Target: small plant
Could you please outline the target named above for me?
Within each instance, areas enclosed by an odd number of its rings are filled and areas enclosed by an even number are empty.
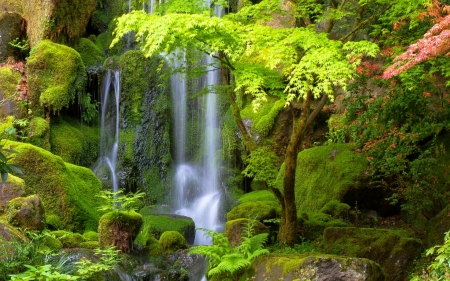
[[[249,220],[247,226],[243,229],[243,233],[240,245],[234,248],[230,245],[228,238],[223,234],[212,230],[202,229],[206,235],[212,238],[213,244],[214,245],[208,246],[203,245],[190,248],[190,253],[204,256],[209,259],[208,266],[209,270],[207,274],[209,277],[214,276],[227,276],[235,280],[239,280],[245,269],[251,265],[252,261],[261,256],[269,254],[268,250],[263,248],[267,240],[268,234],[264,233],[253,235],[255,225],[257,221]]]
[[[80,95],[79,102],[82,109],[82,117],[84,121],[89,123],[97,119],[98,117],[98,106],[99,102],[94,101],[92,103],[91,98],[89,93],[88,93],[81,96]]]
[[[51,264],[44,265],[35,267],[30,265],[24,265],[29,269],[26,271],[15,275],[11,275],[11,280],[44,280],[48,281],[59,280],[76,280],[81,277],[68,275],[66,274],[62,274],[58,272],[58,268],[53,267]]]
[[[450,280],[450,231],[445,233],[444,243],[443,245],[439,245],[432,247],[426,251],[426,256],[435,256],[434,262],[433,262],[428,266],[427,270],[423,272],[420,276],[415,276],[410,280],[413,281],[430,280],[437,281],[446,280]]]
[[[99,211],[108,212],[115,210],[120,211],[135,211],[139,208],[141,200],[145,197],[145,193],[137,191],[135,194],[131,192],[126,194],[125,195],[123,189],[116,192],[113,192],[106,190],[102,192],[96,197],[98,197],[104,200],[105,204],[98,208]]]
[[[100,249],[98,248],[93,251],[99,257],[99,261],[94,262],[90,260],[85,258],[81,258],[80,260],[75,262],[77,269],[77,275],[81,277],[84,281],[85,280],[100,272],[107,271],[114,269],[117,263],[119,263],[120,259],[118,255],[121,252],[114,246],[108,246],[104,249]]]

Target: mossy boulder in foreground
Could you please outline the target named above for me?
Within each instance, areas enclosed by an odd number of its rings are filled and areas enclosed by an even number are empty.
[[[7,215],[7,219],[10,224],[14,226],[22,229],[33,230],[43,230],[45,227],[45,218],[44,209],[41,202],[39,195],[32,195],[27,197],[20,197],[10,200],[7,205],[6,211]]]
[[[25,181],[27,194],[38,194],[43,203],[47,217],[53,215],[53,221],[59,219],[59,223],[56,227],[62,229],[77,231],[92,230],[97,230],[98,222],[100,215],[96,209],[103,203],[96,196],[101,190],[101,183],[96,177],[90,169],[73,165],[65,162],[59,157],[43,149],[30,144],[14,142],[8,142],[7,146],[19,152],[12,155],[11,163],[19,167],[23,172],[21,178]]]
[[[66,248],[75,248],[80,247],[80,243],[85,242],[85,240],[82,235],[78,233],[74,233],[67,231],[61,230],[57,230],[59,231],[54,231],[50,234],[52,234],[61,242],[63,247]]]
[[[421,242],[405,231],[402,232],[384,229],[361,228],[347,227],[349,228],[334,227],[325,229],[324,236],[324,247],[327,253],[339,254],[351,257],[368,258],[380,264],[386,275],[387,280],[393,281],[400,280],[404,280],[413,266],[413,261],[420,256],[423,249]]]
[[[138,233],[143,221],[142,222],[142,217],[139,213],[132,211],[121,211],[115,210],[104,215],[100,218],[98,230],[99,240],[100,246],[103,247],[110,245],[117,246],[122,252],[129,253],[133,246],[133,242]]]
[[[161,247],[165,252],[170,252],[168,253],[174,252],[178,250],[186,248],[186,240],[182,234],[181,234],[177,231],[165,231],[161,236],[159,240],[159,243]]]
[[[385,279],[382,270],[378,264],[373,261],[367,259],[343,257],[339,256],[316,254],[312,255],[306,254],[290,255],[292,254],[272,254],[265,256],[256,259],[251,268],[246,271],[244,277],[250,278],[240,280],[262,280],[275,281],[282,280],[286,281],[301,280],[322,280],[345,281],[384,281]]]
[[[159,239],[162,234],[167,231],[177,231],[182,234],[185,238],[188,244],[193,244],[195,239],[195,224],[192,218],[187,217],[178,215],[168,214],[151,214],[146,211],[145,207],[141,212],[144,222],[137,240],[140,241],[139,244],[145,244],[145,242],[149,237],[153,237]]]

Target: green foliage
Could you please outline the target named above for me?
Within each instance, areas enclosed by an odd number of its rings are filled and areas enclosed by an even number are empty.
[[[75,47],[75,48],[79,53],[84,64],[86,68],[95,67],[99,66],[102,64],[103,60],[103,52],[96,46],[94,42],[87,38],[80,38],[79,42]]]
[[[94,262],[86,258],[82,258],[75,262],[77,269],[77,274],[82,278],[81,279],[85,280],[93,276],[98,273],[114,269],[116,265],[121,261],[119,255],[120,251],[114,246],[107,246],[103,249],[97,248],[94,251],[95,255],[99,257],[99,260]]]
[[[49,281],[56,280],[76,280],[81,278],[77,276],[73,276],[66,274],[62,274],[58,272],[58,268],[54,268],[51,264],[44,265],[35,267],[30,265],[24,265],[29,269],[24,272],[19,274],[11,275],[11,280],[45,280]]]
[[[198,254],[208,258],[208,266],[209,270],[207,273],[208,277],[220,276],[221,278],[228,277],[238,280],[246,268],[251,265],[252,261],[261,256],[269,254],[268,250],[264,249],[264,245],[267,240],[268,233],[264,233],[253,235],[253,229],[256,221],[248,220],[248,225],[244,229],[240,244],[236,248],[231,247],[227,237],[223,234],[211,230],[203,229],[204,233],[212,239],[214,245],[208,246],[195,246],[191,248],[189,252],[192,254]]]
[[[118,190],[117,192],[113,192],[108,190],[103,190],[97,197],[101,199],[104,204],[97,209],[100,211],[105,212],[109,212],[114,210],[121,211],[136,211],[140,208],[142,204],[141,200],[145,197],[145,193],[137,191],[136,193],[130,192],[124,195],[124,190]]]
[[[91,97],[89,93],[87,93],[87,94],[79,96],[79,104],[80,104],[83,111],[82,113],[82,117],[85,122],[90,123],[97,120],[98,118],[98,108],[99,102],[94,101],[94,102],[91,101]]]
[[[264,147],[259,147],[249,153],[251,154],[246,158],[247,164],[246,168],[242,172],[246,177],[253,178],[254,180],[267,182],[268,186],[275,186],[275,183],[278,171],[278,157],[271,151]]]

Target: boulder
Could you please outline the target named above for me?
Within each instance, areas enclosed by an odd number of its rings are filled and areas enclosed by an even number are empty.
[[[159,243],[161,247],[164,251],[169,253],[174,252],[181,249],[185,249],[186,247],[186,240],[183,235],[176,231],[165,231],[161,236],[159,240]]]
[[[34,230],[43,230],[45,227],[45,220],[44,209],[40,199],[38,195],[33,195],[26,197],[21,197],[13,199],[8,202],[6,211],[7,215],[7,219],[10,224],[14,226],[19,227],[23,229]]]
[[[5,144],[20,153],[12,155],[11,163],[19,167],[24,174],[20,176],[26,183],[25,191],[29,194],[38,194],[45,207],[45,212],[47,216],[52,218],[54,229],[61,229],[82,231],[89,230],[97,231],[98,226],[98,222],[100,215],[97,209],[103,202],[96,197],[101,191],[101,183],[90,169],[66,163],[61,158],[43,149],[30,144],[9,141]]]
[[[262,220],[280,218],[281,208],[278,202],[272,201],[248,201],[250,202],[245,202],[235,207],[229,212],[227,214],[227,220],[233,220],[237,219],[242,218],[254,219],[262,221]]]
[[[6,183],[0,183],[0,214],[3,213],[9,201],[15,198],[17,198],[25,195],[25,184],[23,180],[10,174],[9,173]]]
[[[329,253],[361,258],[368,258],[378,263],[383,269],[386,275],[387,280],[404,280],[407,278],[409,271],[413,268],[415,259],[420,257],[420,253],[424,250],[420,240],[413,237],[405,231],[398,231],[383,229],[362,228],[346,227],[348,228],[336,227],[331,227],[324,230],[324,250]]]
[[[9,44],[12,41],[21,36],[22,16],[16,13],[4,12],[0,12],[0,62],[4,62],[9,57],[14,55],[15,51],[13,46]]]
[[[227,221],[225,227],[225,234],[232,247],[234,247],[238,246],[241,242],[241,238],[244,233],[244,228],[248,227],[249,223],[249,219],[235,219],[237,220]],[[253,228],[252,235],[256,235],[262,233],[269,233],[269,229],[263,224],[257,221],[254,221],[255,226]]]
[[[116,247],[123,252],[128,253],[133,249],[133,242],[137,235],[143,222],[142,217],[139,213],[132,211],[121,211],[115,210],[104,215],[100,218],[98,230],[99,239],[99,243],[102,248],[108,245],[118,246]]]
[[[151,214],[146,211],[146,207],[140,211],[144,222],[135,243],[145,245],[147,240],[152,237],[159,239],[162,234],[167,231],[177,231],[182,234],[185,238],[188,244],[193,244],[195,239],[195,225],[194,221],[190,218],[185,216],[170,214]]]
[[[381,267],[373,261],[362,258],[351,258],[331,255],[315,254],[311,255],[307,254],[272,254],[265,256],[256,259],[251,268],[247,269],[244,275],[247,279],[241,278],[241,280],[260,280],[275,281],[282,280],[286,281],[301,280],[317,280],[324,281],[328,280],[339,281],[384,281],[385,279]]]
[[[63,248],[76,248],[80,247],[81,243],[85,242],[84,238],[81,234],[77,233],[73,233],[68,231],[61,230],[57,230],[59,231],[54,231],[50,233],[55,236],[61,243]]]

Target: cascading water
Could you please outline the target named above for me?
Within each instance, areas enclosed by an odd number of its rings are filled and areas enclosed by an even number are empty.
[[[107,71],[102,83],[101,100],[101,126],[100,155],[99,159],[93,171],[101,180],[110,182],[113,192],[118,192],[118,181],[116,171],[118,154],[119,132],[119,112],[120,90],[120,72],[116,71],[115,72]],[[114,135],[114,139],[110,137]]]
[[[200,165],[194,165],[187,163],[185,158],[186,152],[186,131],[186,121],[187,117],[186,106],[186,82],[180,82],[187,77],[180,77],[179,74],[172,76],[172,91],[174,103],[175,121],[176,159],[177,169],[175,183],[177,198],[177,214],[188,216],[194,220],[197,228],[202,228],[216,230],[220,227],[218,217],[220,204],[219,177],[219,164],[216,155],[220,147],[220,129],[218,120],[217,99],[216,94],[210,90],[207,95],[200,98],[200,102],[204,111],[204,139],[197,141],[203,142],[204,152],[203,163]],[[213,68],[214,60],[209,56],[205,56],[205,60],[207,65],[207,74],[203,87],[210,89],[219,84],[219,80],[220,74],[218,70]],[[195,244],[211,244],[210,237],[205,237],[203,231],[196,231]]]

